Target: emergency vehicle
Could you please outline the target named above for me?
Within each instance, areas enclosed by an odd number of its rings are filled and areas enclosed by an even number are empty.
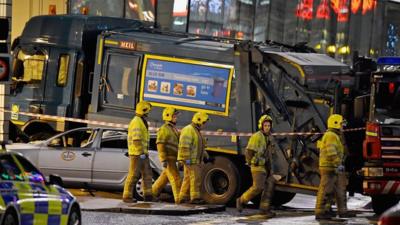
[[[364,178],[363,183],[363,193],[372,196],[372,205],[375,212],[380,213],[389,208],[398,202],[400,193],[400,91],[400,57],[383,57],[377,59],[378,70],[371,75],[371,89],[368,121],[366,125],[366,137],[363,148],[364,166],[362,170]]]

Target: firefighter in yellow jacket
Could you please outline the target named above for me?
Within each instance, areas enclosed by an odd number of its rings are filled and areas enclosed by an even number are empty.
[[[179,202],[181,203],[190,201],[190,203],[195,204],[200,204],[205,202],[201,198],[200,187],[201,189],[201,164],[204,158],[208,159],[209,157],[205,149],[205,140],[201,134],[200,131],[205,124],[209,119],[207,114],[203,112],[195,113],[192,119],[192,123],[183,128],[180,135],[178,153],[178,161],[184,165],[184,176],[179,196]]]
[[[143,189],[144,201],[152,201],[152,191],[151,187],[152,181],[152,171],[150,166],[148,150],[149,143],[150,137],[148,129],[148,124],[146,120],[147,116],[151,110],[151,104],[145,101],[141,101],[136,105],[135,116],[131,121],[128,128],[128,147],[130,163],[128,174],[125,182],[123,194],[123,202],[129,203],[136,202],[136,199],[133,198],[133,189],[142,175],[143,185],[142,184]]]
[[[346,200],[341,194],[337,192],[339,186],[338,177],[338,173],[344,172],[343,158],[344,156],[344,146],[341,139],[341,133],[343,129],[343,125],[344,121],[342,116],[338,114],[332,114],[327,120],[328,129],[320,140],[317,145],[320,150],[319,159],[320,183],[317,198],[315,210],[316,219],[330,219],[331,217],[328,211],[334,198],[336,197],[336,199],[339,217],[347,217]]]
[[[171,185],[174,197],[175,202],[178,203],[180,187],[181,187],[181,181],[177,167],[176,162],[177,164],[178,145],[179,137],[179,133],[176,127],[177,118],[178,112],[175,108],[169,107],[164,109],[162,116],[166,124],[162,125],[157,134],[157,138],[156,142],[160,160],[164,168],[158,179],[154,182],[152,189],[154,197],[158,197],[161,191],[166,185],[169,181]]]
[[[241,212],[243,208],[243,204],[245,204],[262,192],[260,207],[260,211],[268,217],[272,217],[276,214],[270,211],[271,201],[273,195],[275,183],[271,170],[272,156],[274,150],[271,143],[270,131],[272,126],[272,118],[268,115],[263,115],[259,120],[258,125],[259,131],[253,134],[250,139],[246,148],[246,161],[248,165],[250,165],[253,182],[252,186],[240,197],[236,201],[236,206],[239,212]]]

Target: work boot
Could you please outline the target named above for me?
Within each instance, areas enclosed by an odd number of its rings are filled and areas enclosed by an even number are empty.
[[[272,212],[271,210],[261,209],[260,212],[260,214],[264,215],[268,218],[271,218],[276,216],[276,213]]]
[[[124,198],[121,200],[125,203],[135,203],[138,201],[134,198]]]
[[[190,201],[190,204],[205,204],[206,202],[202,199],[194,199]]]
[[[330,214],[325,213],[323,214],[316,214],[315,217],[316,220],[328,220],[332,219],[332,216],[328,215]]]
[[[181,198],[183,199],[179,199],[177,203],[178,204],[182,204],[189,203],[189,199],[185,198]]]
[[[356,217],[356,213],[350,212],[346,211],[348,212],[344,212],[338,213],[339,218],[345,218]]]
[[[243,206],[241,202],[240,197],[236,199],[236,208],[240,214],[243,210]]]

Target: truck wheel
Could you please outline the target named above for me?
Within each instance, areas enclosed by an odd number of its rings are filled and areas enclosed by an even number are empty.
[[[295,197],[296,193],[287,192],[279,191],[275,191],[272,200],[272,204],[275,206],[280,206],[285,204],[289,202]]]
[[[239,177],[239,173],[234,163],[230,160],[224,157],[216,156],[214,162],[206,164],[203,171],[203,190],[203,198],[207,203],[214,204],[225,204],[234,199],[239,189],[240,183]]]
[[[274,191],[274,194],[272,200],[272,205],[276,206],[280,206],[285,204],[289,202],[295,197],[296,193],[287,192],[279,191]],[[251,200],[254,205],[258,208],[261,200],[261,193]]]
[[[398,199],[397,197],[393,196],[373,196],[371,197],[372,201],[372,207],[374,212],[378,215],[379,215],[391,207],[397,204],[399,200]]]
[[[30,139],[30,141],[45,140],[53,136],[54,136],[55,133],[44,132],[41,132],[34,134],[29,137]]]

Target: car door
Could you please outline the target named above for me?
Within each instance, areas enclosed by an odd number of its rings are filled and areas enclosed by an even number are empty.
[[[129,166],[128,150],[127,143],[127,131],[115,130],[109,130],[103,130],[101,139],[99,142],[99,147],[96,152],[93,167],[93,183],[97,185],[102,184],[106,186],[110,185],[114,185],[116,187],[124,185],[124,180],[127,174]]]
[[[39,169],[47,176],[50,174],[58,174],[62,179],[65,184],[77,184],[82,185],[82,183],[91,183],[93,161],[95,154],[95,149],[92,144],[97,132],[97,129],[89,128],[79,128],[64,133],[48,140],[44,146],[40,150],[38,163],[39,165]]]

